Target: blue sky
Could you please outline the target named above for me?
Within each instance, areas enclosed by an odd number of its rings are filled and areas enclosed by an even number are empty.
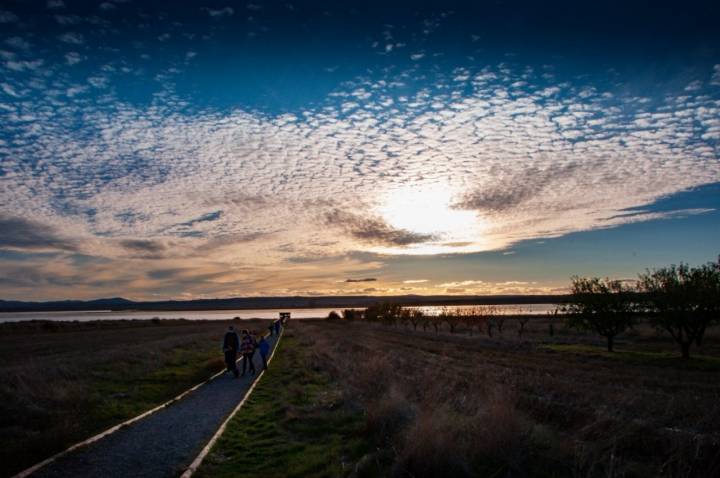
[[[83,298],[120,295],[138,299],[310,294],[541,293],[564,291],[572,274],[630,278],[647,268],[685,261],[697,264],[717,258],[720,191],[720,31],[714,23],[720,10],[713,2],[439,2],[174,2],[3,1],[0,18],[0,297],[18,299]]]

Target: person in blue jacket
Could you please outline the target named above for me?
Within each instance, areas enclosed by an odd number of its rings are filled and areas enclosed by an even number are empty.
[[[267,359],[270,349],[270,345],[265,339],[265,337],[261,337],[258,343],[258,348],[262,361],[264,369],[267,369]]]

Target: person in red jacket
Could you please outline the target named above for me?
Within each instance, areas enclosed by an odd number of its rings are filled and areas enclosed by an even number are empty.
[[[252,334],[247,330],[243,330],[240,345],[240,352],[243,357],[242,374],[240,375],[244,376],[247,368],[249,367],[250,373],[254,375],[256,372],[253,360],[254,352],[257,344]]]

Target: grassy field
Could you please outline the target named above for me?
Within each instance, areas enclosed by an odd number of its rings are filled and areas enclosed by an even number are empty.
[[[710,331],[704,344],[690,361],[679,358],[674,342],[643,326],[617,340],[618,353],[605,353],[603,339],[566,330],[556,324],[555,335],[549,336],[547,320],[539,318],[530,323],[521,338],[513,321],[509,319],[501,337],[418,330],[358,322],[306,321],[295,324],[297,336],[306,341],[312,362],[331,375],[347,399],[363,410],[365,434],[379,449],[368,460],[387,464],[387,475],[400,476],[686,477],[720,476],[720,351],[717,328]]]
[[[397,476],[406,477],[465,476],[522,477],[720,477],[720,329],[709,329],[702,347],[694,347],[691,360],[682,360],[673,341],[643,325],[618,338],[615,353],[605,352],[603,338],[568,330],[555,321],[552,335],[548,318],[533,318],[518,335],[519,322],[511,318],[491,337],[457,327],[455,332],[360,322],[316,320],[293,321],[283,337],[270,368],[200,469],[200,476]],[[149,322],[126,323],[0,326],[0,395],[3,474],[7,475],[73,443],[166,400],[222,367],[218,346],[225,322]]]
[[[225,432],[201,467],[197,476],[204,477],[260,476],[265,477],[331,477],[344,476],[351,472],[356,463],[368,452],[371,441],[363,435],[364,423],[362,411],[344,399],[342,391],[330,380],[328,375],[318,371],[318,364],[313,364],[308,342],[302,337],[297,337],[291,329],[284,334],[270,367],[242,409],[230,422]]]
[[[107,321],[109,322],[24,323],[0,324],[0,475],[8,476],[98,432],[160,404],[222,369],[223,363],[219,348],[227,323],[215,321]],[[264,322],[243,321],[243,324],[264,331]]]

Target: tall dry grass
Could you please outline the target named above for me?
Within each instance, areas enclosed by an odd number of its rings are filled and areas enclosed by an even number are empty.
[[[421,477],[450,476],[477,476],[478,469],[488,472],[521,472],[527,460],[533,423],[517,409],[513,391],[502,384],[477,381],[470,383],[460,381],[446,373],[450,369],[447,359],[439,358],[436,364],[421,367],[412,356],[390,351],[368,356],[366,350],[333,343],[327,337],[316,336],[310,345],[314,354],[313,364],[330,372],[345,386],[348,398],[353,399],[363,408],[366,419],[366,430],[385,451],[384,456],[392,475]]]
[[[365,412],[367,433],[376,439],[379,451],[367,461],[384,462],[391,475],[422,477],[447,476],[514,476],[620,477],[624,476],[697,477],[715,476],[720,469],[720,391],[712,371],[621,361],[581,355],[552,353],[542,347],[547,340],[547,324],[530,324],[521,341],[514,333],[503,339],[417,331],[366,323],[334,324],[308,322],[298,325],[298,334],[312,338],[307,343],[313,354],[312,366],[329,371],[346,389],[347,398],[358,404]],[[646,350],[664,350],[642,329],[632,338]],[[560,342],[592,339],[574,333],[552,338]]]

